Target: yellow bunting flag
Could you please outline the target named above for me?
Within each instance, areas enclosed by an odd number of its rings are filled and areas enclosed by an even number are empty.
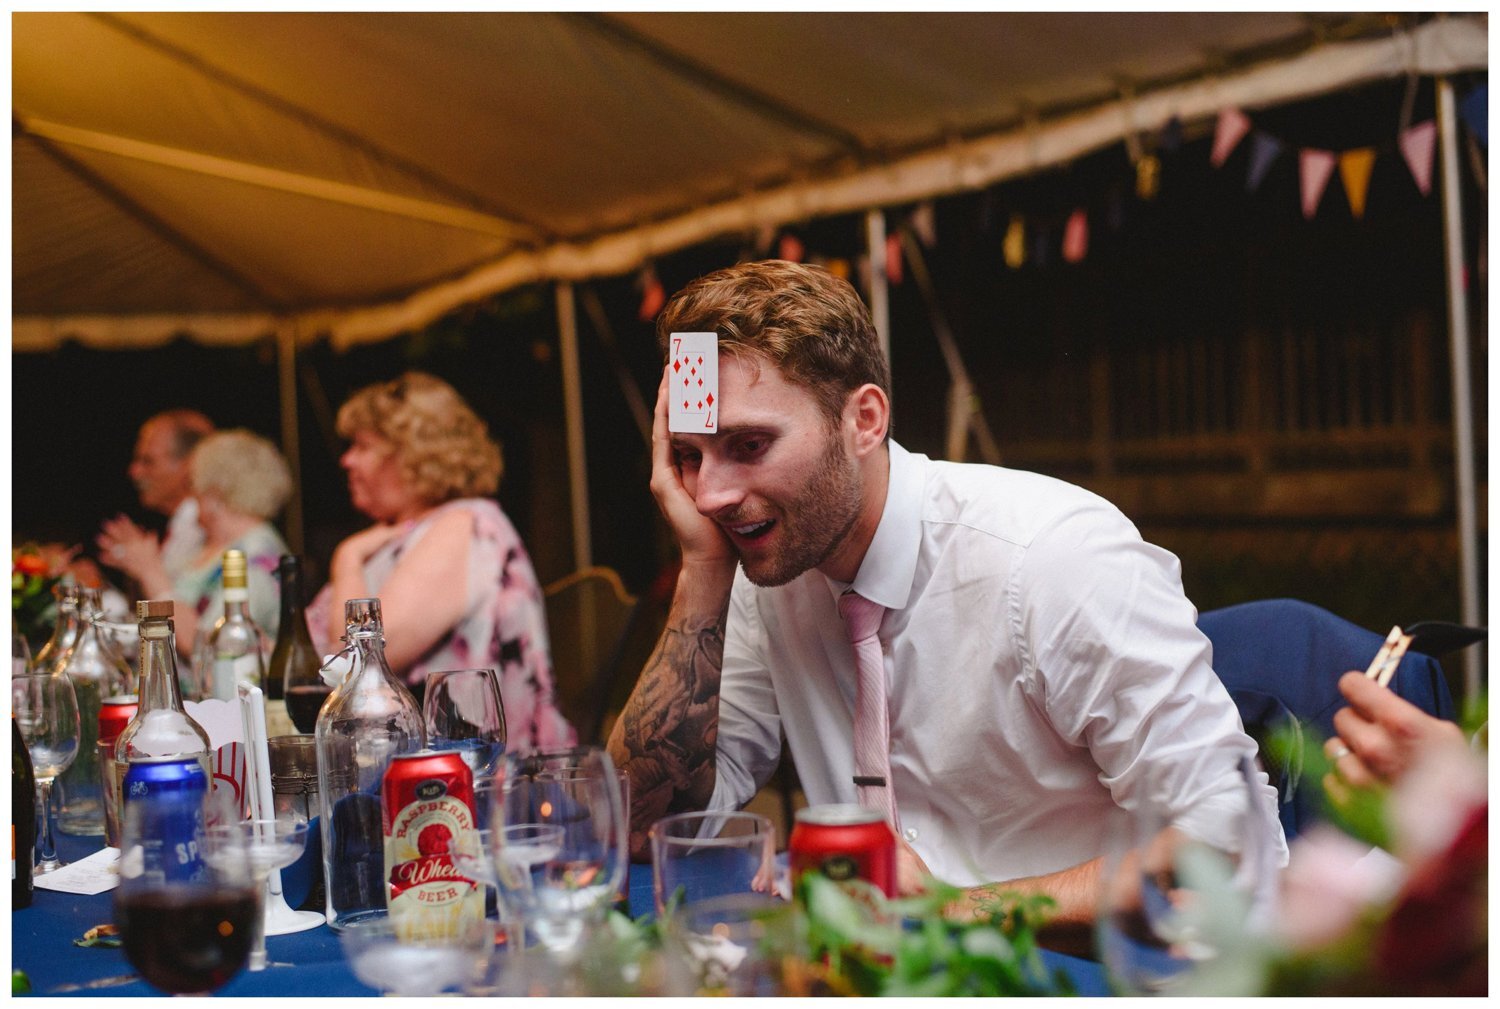
[[[1365,209],[1367,193],[1373,166],[1376,156],[1376,151],[1372,146],[1346,151],[1339,156],[1340,174],[1354,219],[1361,219]]]
[[[1143,200],[1150,200],[1155,198],[1159,189],[1161,164],[1159,159],[1154,155],[1145,155],[1136,161],[1136,191],[1139,198]]]
[[[828,272],[839,279],[848,280],[850,276],[850,265],[848,259],[838,258],[833,258],[828,261],[826,265]]]
[[[1018,269],[1025,263],[1026,255],[1026,245],[1025,226],[1023,217],[1018,214],[1013,214],[1010,219],[1006,234],[1003,240],[1003,254],[1006,265],[1012,269]]]

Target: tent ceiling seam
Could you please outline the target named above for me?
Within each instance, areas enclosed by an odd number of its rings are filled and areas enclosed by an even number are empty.
[[[818,118],[794,107],[746,83],[727,76],[722,71],[684,55],[604,14],[564,12],[556,15],[573,23],[585,26],[600,34],[640,52],[661,68],[678,77],[709,89],[762,116],[805,133],[810,133],[834,142],[850,153],[871,154],[871,149],[861,138],[838,125]]]
[[[16,111],[12,120],[24,133],[51,141],[156,165],[268,189],[468,230],[516,241],[527,233],[513,222],[476,211],[251,163],[50,122]]]
[[[313,112],[233,74],[115,14],[106,12],[89,12],[89,16],[143,45],[193,70],[213,82],[231,89],[275,111],[291,118],[337,142],[349,145],[391,168],[411,176],[478,212],[511,222],[516,230],[529,232],[528,244],[556,239],[551,230],[511,208],[498,206],[421,164],[388,150],[375,141],[355,131],[325,119]]]
[[[288,307],[249,277],[222,260],[119,190],[115,186],[81,163],[44,137],[26,133],[22,126],[22,135],[28,135],[40,150],[120,209],[211,272],[216,274],[267,310],[278,312],[286,312]],[[12,123],[19,122],[18,116]]]

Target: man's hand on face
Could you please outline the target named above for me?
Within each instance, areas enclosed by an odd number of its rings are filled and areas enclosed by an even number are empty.
[[[664,368],[663,378],[659,388],[653,424],[651,489],[664,516],[673,530],[682,551],[684,568],[701,567],[733,570],[737,556],[730,541],[718,524],[698,511],[696,503],[684,484],[668,427],[667,372]]]

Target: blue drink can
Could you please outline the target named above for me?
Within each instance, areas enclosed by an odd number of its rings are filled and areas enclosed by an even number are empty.
[[[205,826],[204,805],[208,790],[208,777],[197,757],[134,761],[130,763],[124,782],[125,842],[140,845],[146,871],[164,881],[193,881],[203,877],[205,870],[202,853],[202,842]]]

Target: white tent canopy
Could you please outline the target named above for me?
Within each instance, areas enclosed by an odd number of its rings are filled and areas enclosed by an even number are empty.
[[[13,15],[13,349],[40,352],[72,337],[96,347],[151,346],[183,334],[207,343],[240,343],[279,333],[349,345],[417,328],[463,304],[527,283],[623,273],[675,249],[722,236],[977,187],[1066,160],[1178,117],[1203,120],[1227,105],[1254,108],[1408,73],[1441,74],[1487,67],[1487,19],[1469,15],[1414,22],[1350,15],[1230,14],[685,14],[18,13]]]

